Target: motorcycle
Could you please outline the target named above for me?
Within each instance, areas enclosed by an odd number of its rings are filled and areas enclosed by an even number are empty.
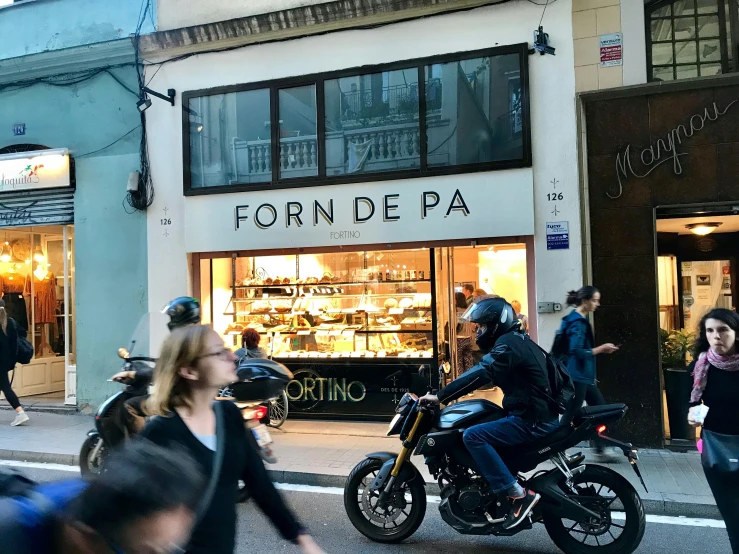
[[[637,549],[645,533],[646,519],[643,504],[636,490],[627,479],[609,468],[585,463],[582,453],[569,457],[565,451],[583,441],[598,437],[606,444],[621,449],[646,490],[637,462],[639,454],[632,446],[604,435],[607,425],[622,419],[628,409],[623,403],[583,408],[576,413],[572,424],[561,427],[550,435],[521,447],[497,450],[521,485],[540,494],[541,498],[527,519],[511,530],[502,527],[511,506],[504,494],[493,494],[463,442],[463,432],[473,425],[496,420],[505,416],[503,409],[487,400],[464,400],[443,408],[422,405],[416,395],[407,392],[397,405],[396,414],[389,426],[387,436],[398,435],[402,445],[399,454],[384,452],[370,454],[352,470],[344,488],[344,506],[350,521],[358,531],[377,543],[398,543],[412,536],[424,520],[427,502],[424,478],[409,459],[411,454],[422,455],[430,472],[437,481],[441,492],[440,512],[443,520],[461,534],[511,536],[532,528],[534,524],[543,523],[551,539],[564,552],[571,554],[630,554]],[[555,467],[524,476],[548,460]]]

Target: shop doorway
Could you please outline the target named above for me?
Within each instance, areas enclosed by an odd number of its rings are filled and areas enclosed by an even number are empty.
[[[0,231],[0,293],[5,302],[7,314],[21,327],[27,330],[27,338],[34,347],[34,357],[29,364],[17,367],[11,374],[14,390],[26,405],[38,404],[51,405],[75,404],[76,350],[74,296],[74,225],[63,226],[17,227]]]
[[[663,406],[665,426],[665,437],[675,444],[685,441],[696,441],[696,431],[686,424],[691,381],[686,367],[692,360],[690,348],[698,333],[701,319],[713,308],[737,309],[736,269],[739,252],[739,215],[727,214],[705,215],[705,210],[697,210],[694,216],[686,216],[685,210],[678,210],[671,218],[669,212],[659,214],[656,222],[658,255],[657,264],[661,358],[663,385]]]

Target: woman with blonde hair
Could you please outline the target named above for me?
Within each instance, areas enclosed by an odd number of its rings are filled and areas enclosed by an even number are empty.
[[[236,498],[238,481],[243,480],[252,497],[285,538],[300,546],[305,554],[321,554],[321,550],[301,526],[285,504],[269,477],[259,456],[247,440],[246,429],[239,409],[230,401],[213,403],[219,389],[237,380],[235,361],[236,357],[224,344],[222,339],[209,326],[193,325],[174,330],[164,341],[154,374],[155,388],[148,401],[148,412],[155,416],[146,426],[140,436],[162,445],[175,443],[184,448],[200,463],[207,475],[219,475],[208,506],[200,508],[198,520],[186,550],[186,554],[230,554],[234,551],[236,531]],[[219,456],[219,443],[224,449]]]
[[[0,298],[0,389],[11,406],[16,412],[16,417],[10,426],[18,426],[28,421],[29,419],[12,387],[11,383],[8,377],[9,372],[15,369],[16,361],[16,355],[18,347],[18,327],[15,321],[7,315],[4,301]]]

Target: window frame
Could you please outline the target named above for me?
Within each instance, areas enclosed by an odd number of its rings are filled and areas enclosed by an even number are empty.
[[[377,65],[355,67],[339,70],[285,78],[187,91],[182,94],[183,187],[185,196],[192,196],[270,190],[427,177],[530,167],[532,166],[530,108],[528,61],[528,43],[520,43],[511,45],[418,58]],[[522,155],[518,159],[428,168],[427,163],[428,138],[426,134],[426,88],[425,71],[427,66],[478,58],[500,56],[514,54],[519,56],[521,87],[522,135]],[[418,70],[420,157],[420,168],[330,176],[326,176],[326,130],[324,82],[328,80],[413,68]],[[190,124],[189,101],[194,98],[250,91],[268,88],[270,96],[271,148],[272,176],[270,182],[256,183],[238,183],[207,187],[192,187],[190,145],[191,129]],[[317,114],[318,175],[307,177],[280,178],[279,165],[279,89],[312,85],[316,88]]]
[[[677,68],[682,67],[695,66],[700,74],[700,66],[717,64],[721,66],[721,74],[736,73],[739,69],[739,6],[736,0],[717,0],[719,24],[719,35],[721,58],[716,62],[708,62],[701,64],[699,60],[699,52],[695,64],[676,63],[676,43],[691,42],[690,40],[675,40],[674,35],[674,27],[677,20],[683,18],[694,18],[697,26],[698,18],[711,14],[702,14],[697,12],[697,6],[695,14],[676,18],[672,11],[670,17],[662,17],[656,19],[671,21],[673,37],[668,41],[656,41],[657,44],[671,44],[673,54],[673,62],[668,65],[657,65],[657,67],[671,67],[673,74],[672,81],[686,80],[677,77]],[[663,7],[675,4],[678,0],[654,0],[644,5],[645,36],[647,69],[647,82],[659,82],[654,79],[653,73],[654,69],[652,48],[655,43],[652,39],[651,26],[653,20],[651,16],[653,12]],[[699,34],[691,41],[696,43],[696,49],[701,41]],[[716,77],[714,75],[700,75],[692,78]],[[727,27],[732,35],[727,37]],[[706,40],[714,40],[710,38]]]

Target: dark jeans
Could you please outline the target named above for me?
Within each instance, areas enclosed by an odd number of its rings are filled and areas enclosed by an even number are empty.
[[[582,407],[583,402],[586,402],[588,406],[597,406],[607,404],[601,392],[596,384],[591,384],[579,382],[574,382],[575,392],[575,397],[573,403],[573,409],[576,411]],[[598,452],[603,452],[603,443],[597,439],[590,442],[595,447]]]
[[[464,432],[463,439],[465,444],[494,493],[505,492],[516,484],[516,480],[495,449],[495,447],[508,447],[526,444],[554,432],[559,426],[558,418],[548,423],[532,424],[516,416],[509,416],[502,419],[487,423],[480,424],[469,428]]]
[[[17,396],[12,389],[9,379],[9,372],[4,371],[0,371],[0,389],[5,396],[6,399],[10,404],[13,409],[16,409],[21,406],[21,405]]]
[[[739,476],[735,474],[733,476],[717,473],[713,470],[708,469],[704,467],[704,472],[716,502],[717,506],[726,525],[733,554],[739,554]]]

